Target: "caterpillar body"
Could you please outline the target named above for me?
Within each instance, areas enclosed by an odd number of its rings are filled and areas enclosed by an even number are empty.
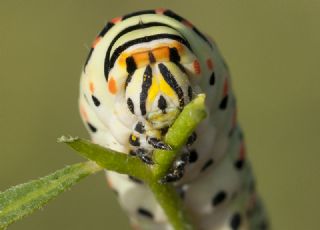
[[[266,214],[257,195],[250,165],[245,156],[245,147],[243,135],[237,121],[236,101],[232,90],[229,71],[215,43],[207,36],[202,33],[188,21],[168,9],[157,9],[137,12],[113,19],[106,24],[93,43],[81,76],[79,105],[81,116],[94,142],[112,149],[137,156],[147,164],[153,165],[152,153],[155,148],[166,149],[170,148],[162,140],[168,129],[180,112],[199,92],[206,93],[206,104],[209,116],[198,126],[164,180],[173,183],[182,198],[185,205],[191,212],[198,229],[209,230],[268,229]],[[153,229],[157,230],[172,229],[163,211],[145,184],[137,179],[113,172],[107,172],[107,179],[110,186],[117,194],[121,205],[129,215],[132,226],[136,229]]]

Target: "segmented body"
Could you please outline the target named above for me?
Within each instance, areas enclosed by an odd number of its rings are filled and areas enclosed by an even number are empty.
[[[236,229],[267,229],[265,215],[256,193],[250,165],[245,156],[245,147],[243,135],[237,121],[236,102],[231,86],[229,71],[214,42],[202,33],[188,21],[169,10],[159,9],[138,12],[112,19],[103,29],[93,43],[81,77],[80,96],[80,109],[82,118],[86,125],[94,142],[115,150],[138,156],[145,162],[152,165],[152,151],[156,148],[169,148],[161,141],[167,130],[183,108],[197,93],[204,92],[209,115],[205,121],[200,124],[182,152],[188,161],[181,174],[173,174],[177,180],[174,184],[197,224],[199,229],[209,230]],[[118,195],[120,203],[128,213],[133,226],[138,229],[172,229],[161,208],[147,187],[140,180],[112,172],[107,172],[109,185]]]

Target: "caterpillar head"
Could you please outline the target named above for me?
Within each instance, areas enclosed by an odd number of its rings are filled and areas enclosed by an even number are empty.
[[[123,87],[124,91],[123,96],[128,107],[131,113],[146,120],[152,124],[154,128],[162,128],[170,126],[182,109],[192,98],[192,90],[190,80],[191,75],[196,73],[190,69],[190,65],[195,61],[195,57],[189,52],[187,47],[175,40],[167,39],[162,39],[160,43],[158,40],[145,44],[139,44],[122,53],[115,65],[115,69],[120,68],[125,69],[127,74]]]

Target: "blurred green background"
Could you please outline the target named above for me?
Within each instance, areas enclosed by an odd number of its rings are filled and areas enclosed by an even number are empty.
[[[319,229],[320,181],[320,172],[319,168],[320,154],[318,141],[320,140],[320,89],[319,63],[320,57],[320,1],[314,0],[304,1],[282,0],[258,1],[254,0],[168,1],[127,0],[111,1],[94,1],[66,0],[54,1],[32,0],[0,0],[0,170],[0,191],[4,190],[10,186],[43,176],[66,165],[84,160],[65,145],[56,143],[56,138],[63,134],[69,134],[88,137],[78,115],[77,101],[80,72],[92,40],[108,19],[138,10],[161,7],[170,8],[191,21],[203,31],[213,36],[217,42],[231,69],[234,86],[238,99],[241,123],[245,131],[250,158],[253,163],[258,182],[258,188],[268,208],[274,228],[279,230],[310,229]],[[118,205],[115,197],[106,185],[103,173],[86,179],[71,190],[65,193],[42,210],[11,226],[12,230],[44,229],[48,230],[65,229],[129,229],[127,218]]]

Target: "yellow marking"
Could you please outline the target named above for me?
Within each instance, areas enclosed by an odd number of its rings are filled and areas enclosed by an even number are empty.
[[[131,139],[134,141],[136,141],[137,138],[135,137],[137,136],[131,135]]]
[[[155,76],[154,78],[153,76],[152,81],[152,83],[150,88],[149,88],[147,100],[147,106],[150,106],[155,99],[156,95],[157,96],[160,89],[158,83]]]
[[[161,75],[160,82],[160,90],[166,95],[170,97],[175,96],[175,92],[174,91],[163,78]]]
[[[126,53],[122,53],[119,58],[118,64],[121,66],[119,67],[126,68],[126,58],[130,56],[130,54]]]

